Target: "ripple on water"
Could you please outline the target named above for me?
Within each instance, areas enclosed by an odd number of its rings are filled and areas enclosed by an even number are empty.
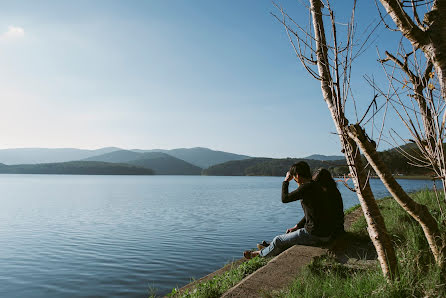
[[[254,247],[260,240],[268,240],[295,224],[303,214],[299,203],[281,204],[280,199],[281,178],[273,177],[183,177],[161,176],[145,177],[103,176],[11,175],[0,175],[0,186],[2,190],[0,214],[0,262],[2,266],[0,273],[0,297],[38,297],[59,296],[80,297],[91,296],[108,297],[112,296],[135,297],[146,296],[153,287],[159,295],[169,293],[173,287],[181,287],[192,279],[201,277],[221,267],[229,261],[240,257],[243,250]],[[340,188],[343,195],[345,209],[358,203],[353,194]],[[432,184],[427,181],[412,181],[402,184],[406,189],[415,190]],[[385,190],[373,180],[373,188],[381,195],[385,195]]]

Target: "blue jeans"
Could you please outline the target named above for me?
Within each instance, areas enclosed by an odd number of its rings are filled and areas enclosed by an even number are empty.
[[[265,248],[260,251],[260,257],[266,257],[275,256],[279,254],[294,245],[314,245],[320,242],[327,242],[331,237],[320,237],[309,234],[304,227],[293,232],[287,234],[283,234],[275,237],[268,247]]]

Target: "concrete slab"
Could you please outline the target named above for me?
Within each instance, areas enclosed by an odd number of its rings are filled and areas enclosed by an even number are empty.
[[[282,289],[291,283],[299,273],[301,269],[312,262],[314,258],[327,254],[329,250],[338,255],[338,252],[345,253],[351,239],[346,238],[331,243],[326,247],[320,247],[296,245],[283,252],[274,258],[266,265],[244,279],[225,293],[222,297],[263,297],[262,293],[268,294],[273,291]],[[229,264],[219,270],[204,277],[180,289],[180,294],[186,290],[192,290],[198,282],[210,280],[215,276],[223,273],[246,260],[243,258]],[[345,217],[344,229],[348,230],[353,222],[363,214],[360,208]],[[357,250],[350,254],[358,255]],[[365,251],[371,257],[371,252]],[[346,256],[347,259],[352,256]]]
[[[261,297],[262,293],[268,293],[272,291],[281,289],[291,283],[302,268],[310,263],[315,257],[319,257],[326,254],[329,250],[325,248],[296,245],[289,249],[274,258],[266,265],[244,279],[239,283],[224,294],[222,297]]]

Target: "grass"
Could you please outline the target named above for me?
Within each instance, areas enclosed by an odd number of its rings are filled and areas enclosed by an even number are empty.
[[[426,175],[403,175],[397,176],[397,175],[393,178],[400,179],[416,180],[419,179],[423,180],[425,179],[429,180],[432,179],[432,176]]]
[[[349,208],[344,211],[344,215],[347,215],[351,213],[360,208],[360,205],[356,205],[354,206],[353,206]]]
[[[379,204],[386,223],[387,228],[392,237],[395,247],[399,264],[400,277],[397,281],[390,283],[386,282],[376,261],[366,266],[354,266],[338,263],[334,258],[329,256],[318,259],[304,269],[301,275],[297,277],[289,288],[276,295],[280,297],[412,297],[446,297],[446,287],[439,270],[435,265],[422,229],[394,200],[381,200]],[[441,224],[442,234],[446,236],[445,219],[439,210],[434,193],[427,191],[422,191],[411,195],[416,201],[428,206],[432,213]],[[362,216],[358,221],[353,224],[350,231],[359,238],[367,237],[366,224],[365,220]]]
[[[205,282],[200,283],[191,291],[187,291],[180,293],[177,289],[173,289],[171,293],[167,296],[174,297],[182,297],[186,298],[193,297],[207,297],[205,298],[219,297],[225,292],[242,280],[242,279],[268,263],[269,259],[256,257],[246,262],[241,264],[237,267],[233,268],[226,272],[220,275],[216,276],[210,280]]]

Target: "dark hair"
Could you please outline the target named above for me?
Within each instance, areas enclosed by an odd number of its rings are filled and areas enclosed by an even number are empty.
[[[304,178],[312,179],[311,178],[311,173],[309,165],[305,162],[304,161],[300,161],[300,162],[293,164],[290,169],[290,174],[294,177],[297,175],[301,176]]]
[[[327,169],[321,168],[313,175],[313,181],[314,181],[320,184],[322,187],[327,188],[335,188],[337,187],[336,183],[332,177],[330,172]]]

